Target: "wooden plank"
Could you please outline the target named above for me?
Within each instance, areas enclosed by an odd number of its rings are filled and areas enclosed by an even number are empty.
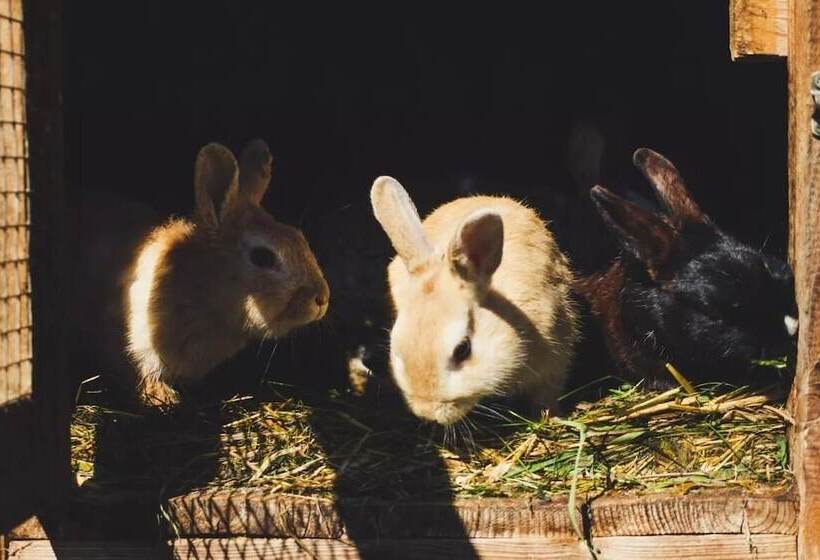
[[[272,539],[254,538],[210,539],[181,539],[173,542],[173,557],[177,559],[193,560],[220,559],[251,560],[273,558],[285,558],[289,560],[327,558],[342,560],[378,559],[428,559],[432,560],[481,559],[516,560],[522,559],[567,560],[589,560],[590,556],[584,545],[579,542],[555,542],[547,538],[529,537],[513,538],[475,538],[468,541],[451,539],[419,539],[405,540],[351,541],[312,539]]]
[[[74,542],[39,540],[8,540],[8,558],[16,560],[153,560],[160,558],[167,558],[171,555],[165,545],[139,542],[97,541],[84,541]]]
[[[69,426],[74,397],[66,369],[67,350],[64,333],[70,325],[65,316],[67,253],[64,193],[63,69],[62,62],[65,50],[62,32],[63,9],[62,0],[12,1],[13,12],[22,13],[24,20],[27,84],[27,121],[30,194],[31,244],[31,280],[33,325],[33,396],[37,409],[38,429],[28,435],[36,440],[38,452],[30,463],[23,463],[20,468],[36,468],[43,472],[37,484],[28,488],[30,499],[35,498],[44,503],[56,503],[63,499],[74,483],[70,462],[70,445]]]
[[[452,502],[388,502],[364,499],[344,499],[339,501],[310,497],[271,495],[258,490],[201,491],[170,499],[167,509],[179,535],[202,537],[225,536],[324,538],[340,538],[353,533],[357,538],[483,537],[536,536],[575,539],[576,534],[570,523],[566,501],[489,498],[485,499],[459,499]],[[582,518],[578,512],[579,527]]]
[[[769,496],[747,496],[739,492],[710,492],[701,494],[680,495],[652,495],[636,497],[623,496],[607,497],[594,500],[590,508],[592,537],[640,535],[726,534],[774,534],[795,535],[797,531],[797,518],[798,504],[793,494],[780,494]]]
[[[31,397],[26,397],[0,407],[0,441],[4,445],[5,455],[0,462],[0,534],[32,515],[37,505],[32,488],[36,487],[41,474],[36,459],[41,450],[32,434],[38,430],[36,406]]]
[[[743,57],[758,55],[765,55],[786,56],[788,52],[788,6],[789,0],[730,0],[729,8],[730,18],[730,51],[733,60]]]
[[[231,559],[252,560],[266,558],[306,559],[327,558],[351,560],[377,558],[449,560],[457,558],[510,560],[523,558],[589,560],[591,556],[583,543],[554,542],[547,538],[520,537],[516,538],[475,538],[465,541],[446,539],[385,540],[352,542],[339,540],[238,538],[228,539],[181,539],[173,542],[173,557],[182,560]],[[607,537],[596,540],[596,545],[602,553],[598,556],[607,560],[639,560],[643,559],[686,560],[698,559],[731,560],[787,560],[796,558],[796,537],[783,535],[756,535],[750,539],[743,535],[705,535],[707,536]]]
[[[167,509],[179,535],[189,537],[286,537],[339,539],[353,534],[357,538],[427,538],[502,538],[536,536],[573,540],[577,537],[570,523],[565,501],[488,498],[459,499],[452,502],[383,502],[376,500],[334,500],[308,497],[273,495],[251,489],[228,491],[201,491],[170,499]],[[610,496],[593,500],[587,508],[588,524],[594,537],[633,535],[733,534],[796,534],[798,509],[796,498],[792,493],[755,494],[751,496],[737,489],[686,495],[662,494],[643,496]]]
[[[606,537],[594,540],[594,544],[600,552],[600,558],[608,560],[738,560],[742,559],[755,560],[788,560],[797,558],[796,536],[779,535],[716,535],[680,536],[634,536]]]
[[[789,175],[790,197],[790,253],[795,272],[795,284],[800,316],[800,331],[796,375],[790,401],[791,410],[796,422],[791,434],[792,463],[800,502],[798,546],[800,559],[820,559],[820,142],[811,135],[811,121],[814,105],[810,92],[812,71],[820,71],[820,5],[814,0],[790,0],[789,65]]]

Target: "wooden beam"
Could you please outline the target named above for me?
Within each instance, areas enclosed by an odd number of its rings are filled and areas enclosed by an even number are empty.
[[[65,337],[69,323],[65,314],[69,243],[66,238],[66,223],[63,109],[63,59],[65,48],[62,26],[63,7],[62,0],[17,1],[12,3],[22,4],[26,45],[27,95],[27,118],[31,224],[31,264],[33,331],[33,398],[36,409],[37,427],[27,435],[36,441],[36,452],[30,463],[19,463],[19,468],[40,471],[38,483],[29,489],[29,498],[37,498],[42,503],[55,503],[61,501],[72,487],[74,479],[70,463],[70,440],[69,427],[73,402],[72,387],[66,370],[67,348]]]
[[[349,542],[334,540],[296,539],[181,539],[173,542],[173,557],[180,559],[220,559],[253,560],[265,558],[310,559],[325,558],[352,560],[372,558],[449,560],[458,558],[510,560],[524,558],[575,560],[589,560],[592,556],[581,543],[554,542],[547,538],[529,537],[512,538],[474,538],[466,542],[447,539],[389,540]],[[614,537],[603,538],[596,543],[600,551],[600,557],[609,560],[689,560],[693,559],[736,560],[788,560],[796,557],[795,537],[782,535],[757,535],[750,539],[745,536],[708,535],[704,536]]]
[[[796,374],[790,404],[796,423],[791,434],[792,463],[800,502],[798,547],[800,559],[820,559],[820,141],[811,135],[811,121],[815,106],[810,92],[812,72],[820,71],[820,6],[816,0],[790,0],[789,7],[789,171],[790,201],[790,253],[795,272],[795,285],[800,317],[800,330]]]
[[[697,495],[649,495],[636,497],[624,496],[606,497],[593,501],[589,511],[592,538],[602,537],[636,535],[736,534],[774,534],[795,535],[797,531],[797,502],[792,494],[747,496],[737,492],[711,492]]]
[[[201,491],[171,499],[166,508],[178,535],[189,537],[248,537],[355,538],[503,538],[533,536],[576,541],[577,535],[570,522],[566,501],[489,498],[458,499],[453,502],[383,502],[376,500],[338,500],[293,496],[271,495],[259,490]],[[586,508],[586,520],[578,513],[579,526],[587,525],[592,538],[627,535],[748,534],[772,534],[795,535],[797,531],[797,505],[795,496],[790,493],[750,495],[735,489],[686,495],[662,494],[643,496],[610,496],[592,500]]]
[[[729,5],[730,17],[730,51],[733,60],[743,57],[758,55],[786,56],[788,52],[788,0],[731,0]]]
[[[197,537],[232,536],[270,537],[335,538],[351,535],[361,538],[441,538],[537,536],[575,540],[577,535],[571,525],[566,500],[554,501],[497,498],[479,499],[459,499],[452,502],[389,502],[365,499],[330,499],[294,496],[271,495],[259,490],[202,491],[171,499],[167,509],[177,535]],[[576,512],[578,524],[582,524],[580,512]]]
[[[8,540],[8,558],[16,560],[153,560],[160,558],[166,558],[170,555],[164,543],[159,545],[148,542],[94,541]]]

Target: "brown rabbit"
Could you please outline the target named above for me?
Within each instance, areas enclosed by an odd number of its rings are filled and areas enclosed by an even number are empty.
[[[88,244],[88,249],[95,252],[82,267],[93,265],[105,244],[119,243],[126,255],[119,255],[119,261],[96,262],[96,268],[106,276],[88,285],[101,288],[97,295],[110,299],[99,306],[104,313],[89,313],[85,336],[93,336],[96,330],[110,333],[101,350],[108,358],[105,365],[132,366],[144,395],[166,394],[165,383],[174,386],[194,384],[253,339],[283,336],[294,328],[322,318],[329,305],[329,288],[301,231],[277,222],[259,204],[270,183],[272,157],[264,140],[254,140],[245,147],[238,165],[231,151],[216,143],[201,148],[194,167],[195,211],[193,219],[173,219],[150,230],[137,216],[136,205],[125,215],[132,217],[126,230],[106,240],[104,231],[96,230],[97,242]],[[88,240],[88,229],[100,226],[90,213],[106,211],[86,204],[82,227]],[[110,231],[118,229],[113,220],[105,220]]]
[[[411,410],[418,416],[445,425],[460,421],[482,398],[494,395],[524,395],[538,410],[545,406],[555,413],[577,337],[574,308],[569,295],[573,277],[567,261],[536,212],[509,198],[478,196],[457,199],[438,208],[422,222],[411,199],[402,186],[390,177],[379,177],[370,189],[374,214],[389,237],[398,255],[388,267],[388,279],[396,316],[390,337],[390,358],[392,373]]]

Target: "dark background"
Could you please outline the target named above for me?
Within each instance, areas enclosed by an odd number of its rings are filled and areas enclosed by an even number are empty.
[[[554,222],[561,244],[571,254],[576,245],[597,245],[602,230],[594,213],[556,211],[556,196],[579,208],[590,204],[587,195],[578,197],[566,164],[569,128],[581,118],[594,121],[608,140],[602,181],[610,188],[644,188],[630,162],[631,152],[640,145],[655,148],[676,163],[702,208],[729,233],[782,256],[787,232],[786,138],[786,69],[784,59],[731,62],[728,49],[728,10],[724,1],[553,2],[529,11],[510,5],[453,10],[355,11],[312,5],[295,12],[273,2],[138,2],[77,2],[67,10],[67,118],[69,189],[110,188],[143,200],[164,212],[187,213],[192,205],[192,172],[195,153],[206,142],[219,141],[238,151],[247,140],[261,135],[270,143],[275,157],[273,186],[264,203],[277,218],[303,227],[329,279],[333,298],[327,327],[343,333],[345,352],[362,341],[351,326],[372,325],[368,343],[385,338],[384,267],[392,251],[370,213],[368,190],[376,175],[393,174],[409,188],[423,215],[439,203],[465,192],[507,193],[530,201]]]
[[[553,3],[541,11],[476,7],[448,14],[435,10],[355,13],[316,6],[291,14],[273,2],[138,2],[79,2],[68,8],[69,55],[67,99],[72,187],[113,188],[148,201],[163,210],[186,211],[190,208],[193,160],[198,147],[215,139],[237,149],[250,137],[261,136],[270,141],[275,157],[274,189],[265,202],[281,218],[309,225],[340,206],[365,204],[373,177],[388,173],[400,178],[415,193],[432,181],[440,192],[430,202],[446,199],[467,177],[518,194],[540,189],[567,189],[566,152],[568,125],[581,116],[601,121],[613,145],[624,145],[625,159],[610,165],[629,168],[628,153],[639,145],[654,147],[679,166],[700,203],[719,223],[743,239],[783,247],[786,228],[786,84],[784,59],[731,63],[728,50],[728,9],[723,1]]]

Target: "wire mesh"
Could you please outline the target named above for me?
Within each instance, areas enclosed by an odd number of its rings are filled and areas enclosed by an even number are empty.
[[[31,392],[32,354],[31,290],[29,271],[29,244],[30,222],[25,94],[25,55],[22,19],[22,0],[0,0],[0,405]]]

